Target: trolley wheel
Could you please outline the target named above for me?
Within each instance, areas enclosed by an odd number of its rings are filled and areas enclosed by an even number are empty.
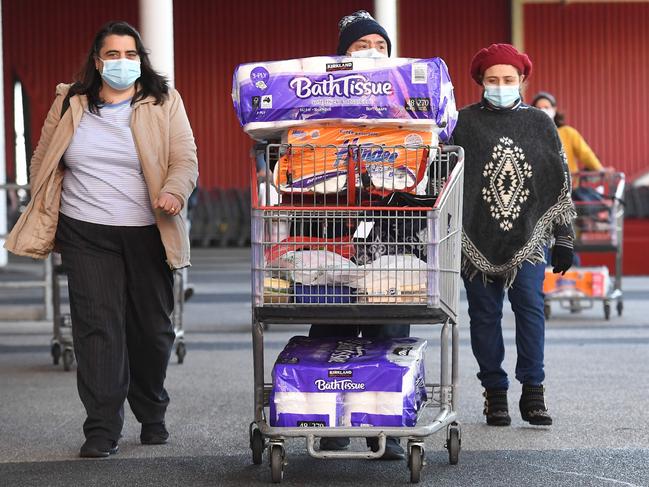
[[[186,345],[181,340],[176,346],[176,353],[179,365],[180,364],[184,363],[184,358],[186,354]]]
[[[51,347],[51,353],[54,365],[58,365],[59,363],[60,358],[62,354],[61,349],[61,345],[58,343],[54,343]]]
[[[620,301],[618,301],[616,306],[617,310],[617,314],[618,316],[622,316],[623,310],[623,303],[620,299]]]
[[[608,320],[610,319],[611,311],[611,307],[609,302],[605,302],[604,305],[604,315],[606,320]]]
[[[65,371],[70,371],[71,367],[74,362],[74,355],[72,349],[65,349],[62,354],[63,360],[63,367]]]
[[[258,428],[254,428],[251,433],[250,444],[252,451],[253,464],[258,465],[262,464],[263,451],[265,446],[263,436]]]
[[[408,461],[408,466],[410,470],[410,479],[411,483],[419,483],[421,476],[421,471],[423,467],[424,449],[419,445],[411,445],[410,450]]]
[[[283,465],[284,459],[283,448],[279,445],[275,444],[270,446],[270,456],[271,478],[273,483],[280,483],[283,478]]]
[[[460,433],[458,428],[452,426],[449,430],[449,437],[446,443],[446,447],[448,451],[449,459],[449,464],[453,465],[457,465],[459,460],[459,455],[461,447]]]
[[[544,306],[544,315],[546,320],[549,320],[551,317],[551,306],[549,303],[545,303]]]

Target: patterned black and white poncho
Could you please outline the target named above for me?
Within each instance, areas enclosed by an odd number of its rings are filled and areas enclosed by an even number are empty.
[[[471,279],[481,272],[483,278],[502,277],[508,288],[511,284],[524,260],[534,263],[544,262],[544,249],[555,237],[559,240],[571,240],[574,208],[571,198],[570,179],[561,143],[555,126],[551,119],[541,111],[520,103],[509,109],[494,109],[483,102],[460,109],[458,123],[453,134],[454,143],[465,149],[465,160],[463,218],[463,274]]]

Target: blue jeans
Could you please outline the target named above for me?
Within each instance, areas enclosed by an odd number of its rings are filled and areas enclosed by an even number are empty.
[[[544,380],[544,332],[545,328],[543,282],[545,265],[543,263],[535,265],[525,262],[519,270],[511,288],[507,292],[515,316],[517,357],[515,375],[519,382],[532,385],[541,385]],[[471,341],[472,349],[480,370],[477,376],[484,388],[493,389],[508,389],[509,383],[507,374],[502,368],[505,352],[501,322],[505,290],[503,279],[496,279],[484,285],[480,273],[471,281],[464,279],[469,307]]]

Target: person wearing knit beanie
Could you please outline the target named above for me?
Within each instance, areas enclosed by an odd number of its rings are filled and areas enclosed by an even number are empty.
[[[339,21],[339,37],[337,55],[342,56],[347,56],[360,51],[366,51],[367,57],[390,56],[391,52],[391,42],[385,29],[367,12],[362,9],[352,14],[344,17]],[[313,338],[336,337],[344,336],[349,337],[358,336],[361,332],[364,338],[401,338],[409,336],[410,326],[397,324],[385,325],[337,325],[320,324],[310,326],[309,337]],[[387,437],[382,460],[405,460],[405,451],[397,437]],[[349,449],[350,437],[322,437],[319,444],[320,450],[327,451],[336,451]],[[374,452],[380,451],[378,438],[366,438],[367,445]],[[374,49],[373,53],[367,52]]]
[[[362,50],[374,48],[379,52],[385,54],[389,57],[391,54],[391,42],[386,30],[366,11],[360,10],[342,18],[339,23],[339,39],[337,51],[337,55],[342,56],[348,55],[352,52]]]

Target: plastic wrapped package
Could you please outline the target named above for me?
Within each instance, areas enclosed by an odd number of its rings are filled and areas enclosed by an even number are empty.
[[[272,260],[268,261],[267,266],[272,273],[281,272],[291,281],[307,285],[347,285],[352,281],[357,280],[360,275],[357,266],[350,260],[335,252],[319,249],[317,250],[299,250],[273,254]]]
[[[355,178],[354,184],[375,193],[386,194],[395,191],[414,193],[426,187],[428,166],[435,156],[438,137],[433,131],[407,127],[333,125],[328,127],[310,126],[291,129],[285,134],[283,142],[289,146],[281,156],[274,170],[274,184],[283,192],[339,193],[348,187],[349,167],[354,168],[350,176]]]
[[[610,284],[609,271],[606,266],[598,267],[579,267],[570,269],[562,275],[553,273],[551,267],[546,267],[543,291],[548,297],[577,297],[575,298],[584,297],[590,298],[595,297],[605,297],[609,291]]]
[[[392,58],[361,59],[346,57],[314,57],[281,61],[249,63],[238,66],[234,72],[232,96],[236,113],[245,132],[255,139],[279,138],[283,130],[315,123],[352,124],[356,123],[397,126],[406,124],[439,133],[442,140],[447,141],[458,119],[452,86],[446,65],[441,58],[424,59]]]
[[[427,301],[428,264],[414,255],[406,255],[395,254],[391,255],[384,255],[366,265],[357,267],[362,273],[358,279],[349,284],[357,289],[358,301],[365,303],[423,303]]]
[[[424,356],[427,341],[413,337],[388,339],[336,338],[315,339],[299,336],[292,338],[278,357],[272,372],[273,384],[270,400],[270,422],[272,426],[416,426],[417,413],[426,400]]]

